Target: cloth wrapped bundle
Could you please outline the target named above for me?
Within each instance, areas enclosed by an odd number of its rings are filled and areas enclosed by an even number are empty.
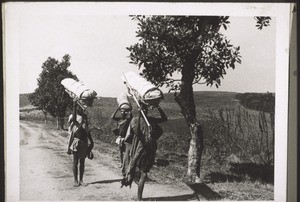
[[[121,93],[117,98],[118,106],[122,109],[127,110],[131,110],[132,107],[131,106],[130,101],[129,103],[128,98],[126,94],[127,93]]]
[[[93,99],[96,98],[97,94],[95,91],[90,89],[81,82],[77,82],[77,81],[71,78],[66,78],[62,80],[61,83],[64,87],[67,93],[73,98],[78,98],[81,103],[82,104],[86,107],[87,106],[91,106],[93,102]]]
[[[125,83],[130,86],[130,88],[134,91],[133,93],[135,94],[136,98],[149,105],[158,105],[163,97],[163,92],[150,82],[145,79],[134,72],[127,72],[126,74],[125,72],[122,78]]]

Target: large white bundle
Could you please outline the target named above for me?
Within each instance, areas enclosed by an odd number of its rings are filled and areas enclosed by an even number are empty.
[[[71,78],[66,78],[62,80],[61,83],[72,98],[76,98],[84,101],[83,104],[88,106],[92,104],[92,100],[95,98],[96,98],[97,93],[86,86],[81,82],[77,82],[77,81]]]
[[[163,97],[163,95],[161,91],[153,84],[145,79],[134,72],[126,72],[128,73],[124,73],[123,78],[122,78],[124,82],[126,82],[134,92],[138,99],[139,99],[147,104],[158,104]]]
[[[123,92],[124,93],[119,94],[119,96],[117,98],[118,106],[122,108],[120,109],[131,109],[131,105],[129,101],[128,100],[127,94]]]

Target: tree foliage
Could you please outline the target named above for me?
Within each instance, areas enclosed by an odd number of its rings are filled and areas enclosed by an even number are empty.
[[[138,22],[137,36],[141,41],[127,48],[130,52],[130,58],[132,63],[139,65],[140,69],[143,66],[142,73],[147,79],[160,86],[165,85],[173,90],[180,90],[179,82],[171,78],[174,73],[180,73],[186,65],[190,66],[190,73],[193,74],[193,84],[198,83],[206,83],[206,85],[215,85],[217,88],[221,83],[221,79],[228,68],[235,68],[235,62],[241,63],[240,48],[232,45],[230,41],[218,31],[222,28],[227,29],[229,17],[208,16],[133,16],[132,19]]]
[[[270,26],[270,25],[271,18],[270,17],[262,16],[257,16],[253,19],[255,19],[257,23],[256,26],[258,29],[262,30],[264,26],[265,27]]]
[[[49,58],[42,64],[42,71],[39,76],[37,80],[38,84],[38,88],[36,88],[34,92],[29,95],[29,99],[31,103],[39,109],[49,113],[52,117],[60,118],[65,116],[66,110],[71,105],[72,101],[68,94],[65,92],[64,88],[60,83],[62,79],[67,78],[72,78],[78,80],[76,76],[71,71],[67,70],[70,65],[70,56],[67,54],[63,56],[63,57],[61,62],[51,57],[47,57]]]

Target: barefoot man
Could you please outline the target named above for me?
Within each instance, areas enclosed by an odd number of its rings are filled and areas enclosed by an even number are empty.
[[[73,154],[73,165],[74,183],[74,187],[83,186],[87,186],[87,184],[83,182],[83,178],[85,167],[85,159],[88,155],[92,154],[91,150],[94,144],[91,134],[88,128],[88,121],[87,116],[82,108],[77,105],[76,99],[74,99],[73,104],[73,113],[69,117],[68,123],[70,124],[69,129],[70,136],[67,153],[69,154]],[[79,165],[79,181],[78,178],[78,163]],[[93,158],[90,155],[89,158]]]
[[[151,126],[151,131],[149,131],[149,128],[145,121],[141,116],[141,113],[139,113],[139,117],[136,117],[131,120],[126,136],[124,140],[126,144],[126,148],[123,167],[124,178],[122,181],[122,185],[131,186],[135,173],[137,167],[140,171],[140,178],[138,182],[138,189],[137,200],[142,200],[142,196],[145,182],[147,177],[147,174],[150,170],[154,164],[157,147],[157,140],[163,133],[163,131],[159,124],[167,121],[167,117],[162,109],[158,106],[148,106],[142,103],[140,103],[141,108],[146,116]],[[161,117],[156,117],[148,116],[148,110],[157,109]]]

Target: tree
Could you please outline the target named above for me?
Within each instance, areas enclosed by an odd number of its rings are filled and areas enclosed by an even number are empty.
[[[201,123],[197,120],[196,111],[193,94],[193,85],[198,84],[215,85],[217,88],[221,83],[221,78],[226,74],[226,70],[230,68],[234,69],[236,62],[241,64],[240,47],[232,45],[223,34],[219,32],[221,28],[227,29],[229,23],[229,17],[217,16],[136,16],[130,16],[137,22],[138,28],[135,35],[139,38],[139,42],[127,48],[130,52],[131,63],[138,65],[138,69],[142,69],[141,75],[158,86],[166,85],[170,91],[174,91],[175,100],[178,104],[189,128],[191,136],[190,145],[188,155],[188,170],[187,172],[190,182],[196,182],[200,181],[200,171],[201,159],[203,148],[203,129]],[[257,25],[268,26],[269,19],[265,17],[257,18]],[[176,80],[171,77],[175,74],[182,77]]]
[[[46,120],[47,112],[53,117],[57,118],[57,129],[63,129],[63,117],[65,117],[67,108],[72,105],[72,100],[69,95],[65,92],[64,88],[60,83],[62,79],[67,78],[72,78],[78,81],[77,77],[71,71],[67,70],[70,65],[70,56],[67,54],[63,56],[63,57],[61,62],[53,58],[49,57],[42,65],[42,71],[39,76],[37,80],[38,84],[38,88],[34,92],[29,95],[29,99],[32,104],[37,107],[44,112],[45,116],[45,122]]]

